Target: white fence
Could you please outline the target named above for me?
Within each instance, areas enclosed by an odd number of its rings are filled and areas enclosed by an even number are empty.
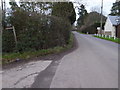
[[[107,35],[99,34],[94,34],[94,36],[96,36],[106,38],[114,38],[114,40],[118,38],[116,36],[112,37],[111,35]]]

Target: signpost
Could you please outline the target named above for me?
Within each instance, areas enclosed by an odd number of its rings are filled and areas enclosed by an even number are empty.
[[[13,26],[11,27],[6,28],[6,30],[11,30],[12,29],[13,30],[14,38],[16,46],[17,49],[17,38],[15,30],[15,27]]]

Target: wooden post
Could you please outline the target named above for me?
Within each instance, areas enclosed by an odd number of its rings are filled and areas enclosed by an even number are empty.
[[[17,49],[17,38],[14,26],[11,28],[13,28],[13,32],[15,41],[16,47]]]

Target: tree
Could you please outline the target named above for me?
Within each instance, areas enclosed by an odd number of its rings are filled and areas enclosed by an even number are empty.
[[[15,0],[11,0],[9,3],[13,12],[14,11],[18,8],[17,2],[16,4]]]
[[[114,15],[113,16],[115,15],[119,15],[120,17],[120,1],[114,3],[113,4],[110,15]]]
[[[45,13],[49,11],[48,10],[52,8],[52,3],[50,2],[36,2],[33,0],[29,0],[31,1],[26,2],[26,0],[20,0],[20,7],[24,10],[30,13],[33,12],[41,14],[47,14]]]
[[[84,25],[87,26],[92,25],[96,23],[100,23],[101,15],[99,13],[95,12],[90,12],[90,14],[89,12],[87,16],[84,20]],[[106,18],[103,14],[102,19],[103,17],[103,24],[104,22],[105,24]]]
[[[78,8],[78,13],[79,17],[77,21],[77,25],[80,26],[82,26],[84,24],[84,20],[87,15],[87,10],[86,10],[84,5],[83,4],[79,7],[81,8]]]
[[[72,24],[74,23],[76,19],[76,15],[75,10],[73,6],[73,3],[71,2],[57,2],[53,4],[52,13],[53,16],[55,16],[59,17],[68,21]]]
[[[91,34],[92,34],[96,33],[97,29],[97,27],[100,27],[100,23],[101,15],[99,13],[95,12],[92,12],[88,13],[88,14],[84,19],[84,25],[81,25],[83,26],[79,29],[84,33],[89,32]],[[103,25],[102,26],[104,26],[106,19],[106,18],[103,14],[102,19],[103,17]],[[105,27],[101,27],[103,28]]]

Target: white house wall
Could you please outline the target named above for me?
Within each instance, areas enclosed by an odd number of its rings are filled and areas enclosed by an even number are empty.
[[[105,31],[112,31],[112,28],[113,26],[109,19],[110,18],[108,18],[105,24]]]
[[[109,18],[108,18],[105,24],[105,25],[104,29],[105,28],[104,32],[111,32],[111,36],[114,37],[115,35],[115,28],[112,24]]]
[[[114,25],[112,28],[112,36],[111,34],[112,37],[116,36],[115,33],[116,33],[115,29],[116,29]]]

